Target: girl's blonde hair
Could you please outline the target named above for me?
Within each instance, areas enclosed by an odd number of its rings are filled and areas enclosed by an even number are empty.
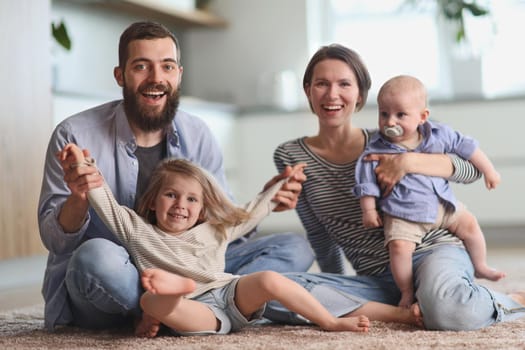
[[[189,161],[181,159],[166,159],[160,162],[152,174],[146,190],[140,199],[137,211],[138,214],[148,220],[151,224],[156,225],[157,223],[155,211],[151,209],[157,197],[164,182],[168,179],[170,175],[177,174],[195,179],[202,186],[203,192],[203,208],[198,223],[207,222],[224,235],[226,235],[226,227],[234,226],[249,219],[249,213],[245,210],[236,206],[231,201],[209,173]]]

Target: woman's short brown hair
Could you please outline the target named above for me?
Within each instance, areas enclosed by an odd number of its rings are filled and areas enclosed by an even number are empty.
[[[371,80],[369,72],[366,66],[357,52],[342,45],[338,44],[332,44],[330,45],[320,47],[310,60],[306,68],[303,79],[303,89],[305,89],[311,84],[315,67],[318,63],[326,59],[336,59],[346,63],[355,74],[359,88],[360,102],[356,107],[356,111],[360,111],[366,103],[368,95],[368,92],[371,86]],[[314,113],[314,111],[310,102],[310,108]]]

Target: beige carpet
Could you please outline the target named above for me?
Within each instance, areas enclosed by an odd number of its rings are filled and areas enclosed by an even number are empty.
[[[134,337],[130,330],[95,332],[66,327],[58,330],[54,333],[49,333],[43,330],[43,305],[36,306],[0,313],[0,349],[168,349],[186,350],[191,349],[211,349],[215,350],[228,349],[299,349],[303,350],[316,349],[402,349],[406,350],[411,349],[518,349],[525,350],[525,318],[517,321],[497,325],[473,332],[426,331],[402,325],[373,322],[369,334],[323,332],[314,327],[276,326],[258,326],[246,329],[238,333],[222,336],[188,337],[181,338],[165,335],[152,339],[143,339]],[[509,272],[509,276],[501,282],[491,285],[503,292],[518,289],[525,289],[525,271],[520,268]]]

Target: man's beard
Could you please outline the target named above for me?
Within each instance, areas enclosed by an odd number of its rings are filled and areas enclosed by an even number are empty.
[[[165,130],[172,122],[179,105],[179,88],[173,90],[172,86],[160,84],[150,84],[139,87],[139,91],[136,93],[124,85],[123,89],[124,107],[128,120],[128,121],[143,131],[147,132],[152,131]],[[160,112],[157,112],[152,108],[148,106],[139,104],[139,94],[145,91],[164,91],[166,95],[166,103]]]

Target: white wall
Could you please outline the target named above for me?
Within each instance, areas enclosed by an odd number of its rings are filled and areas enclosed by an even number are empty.
[[[101,10],[95,7],[84,5],[78,2],[52,1],[52,19],[57,23],[63,19],[72,41],[72,47],[70,51],[66,51],[55,44],[53,48],[53,82],[55,90],[101,98],[113,97],[120,94],[120,90],[113,77],[113,69],[118,63],[118,42],[120,34],[131,22],[128,18],[117,14]]]
[[[227,29],[186,32],[183,50],[186,54],[183,64],[185,68],[184,85],[192,95],[211,100],[233,103],[241,107],[260,105],[272,84],[268,82],[275,73],[284,70],[290,70],[300,77],[309,57],[307,38],[306,11],[306,0],[242,0],[214,0],[212,4],[212,10],[230,22]],[[299,87],[295,93],[300,94]]]

